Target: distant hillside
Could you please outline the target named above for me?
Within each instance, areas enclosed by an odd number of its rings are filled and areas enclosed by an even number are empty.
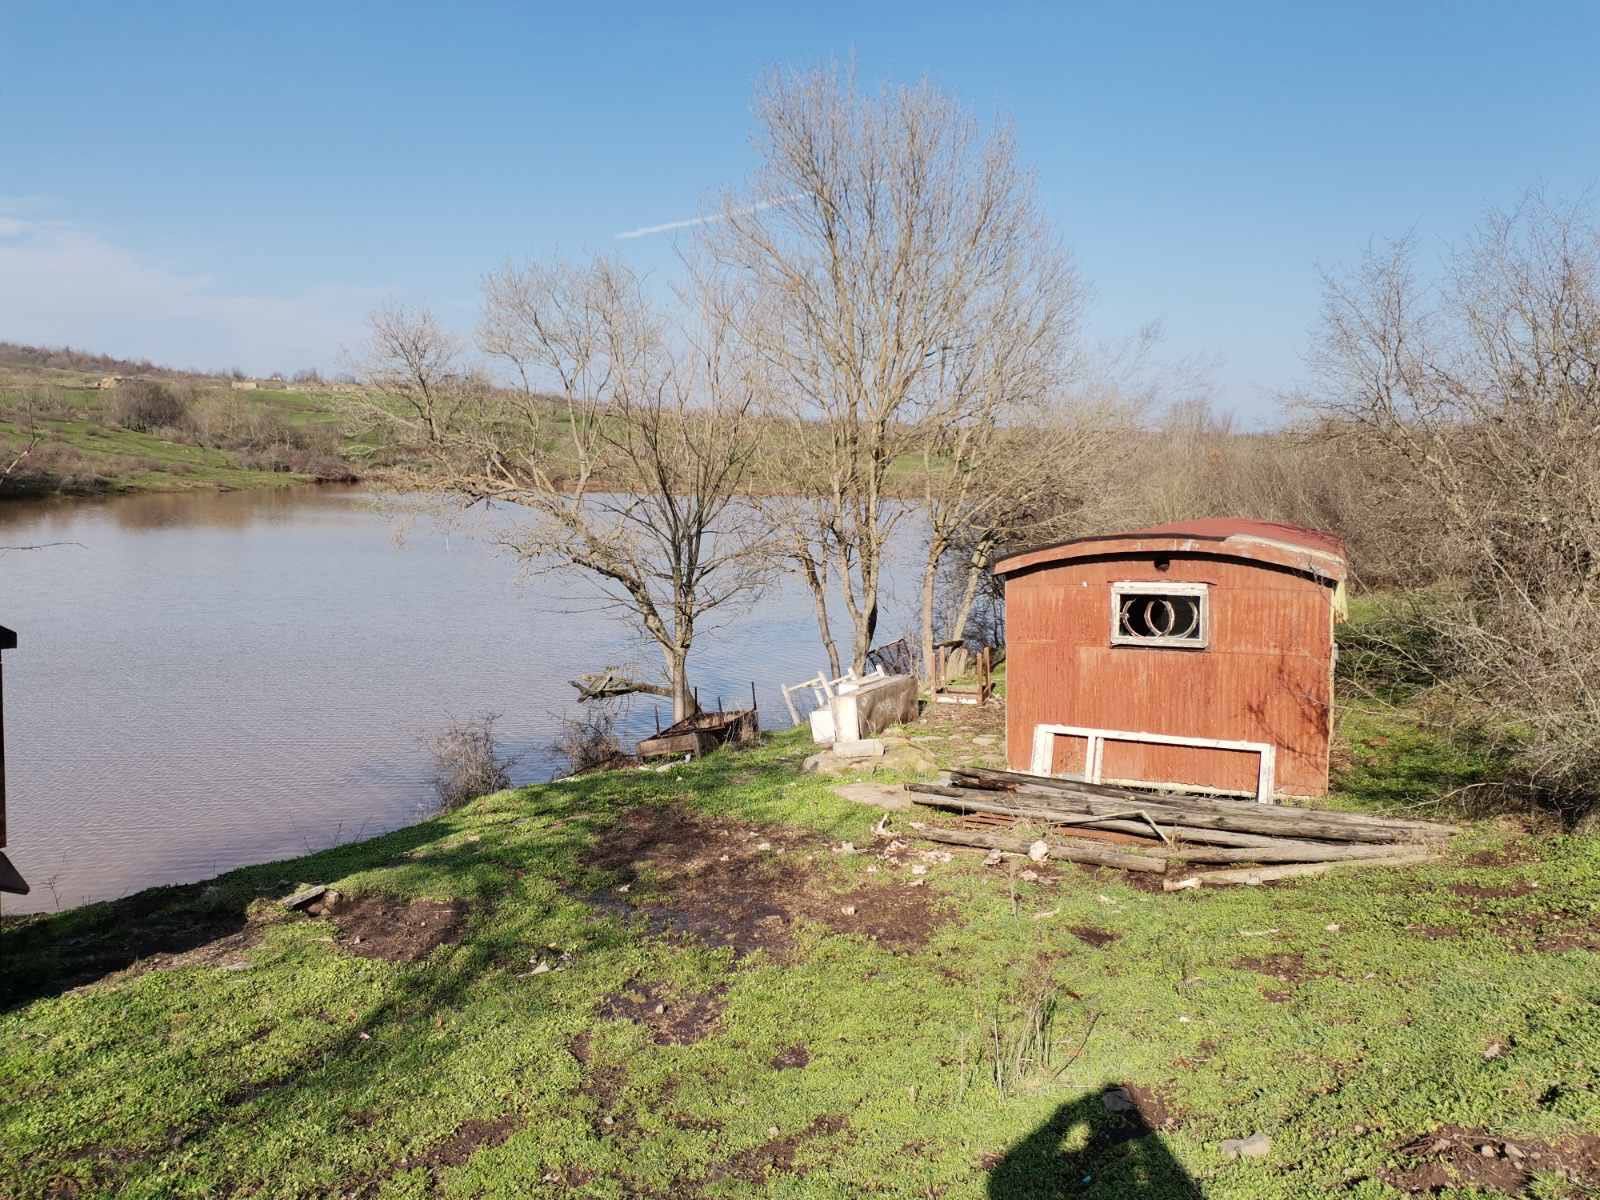
[[[73,370],[105,374],[152,375],[194,377],[203,374],[154,364],[148,360],[126,360],[103,354],[95,354],[69,347],[43,347],[0,341],[0,365],[6,366]]]

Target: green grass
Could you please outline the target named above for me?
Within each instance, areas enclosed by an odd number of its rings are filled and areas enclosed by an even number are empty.
[[[170,440],[116,426],[108,416],[114,393],[81,386],[83,372],[9,368],[0,370],[0,454],[6,461],[26,443],[31,432],[42,434],[40,444],[18,472],[27,482],[19,494],[59,491],[80,493],[207,490],[289,486],[311,482],[311,475],[245,467],[234,452]],[[334,428],[339,424],[338,397],[329,392],[288,387],[261,387],[249,392],[229,392],[225,379],[204,385],[210,393],[256,409],[291,429]],[[370,454],[371,445],[361,437],[342,442],[344,456],[351,460]]]
[[[1070,868],[1016,887],[972,857],[933,865],[914,891],[909,867],[799,844],[801,834],[869,847],[878,812],[847,803],[797,766],[809,747],[786,735],[758,748],[656,773],[626,772],[503,793],[383,838],[13,926],[0,941],[11,1000],[0,1017],[0,1174],[7,1196],[891,1196],[1387,1196],[1399,1146],[1443,1123],[1538,1139],[1600,1128],[1600,962],[1588,950],[1537,951],[1534,933],[1593,926],[1600,899],[1600,840],[1571,837],[1528,842],[1520,865],[1473,867],[1464,860],[1511,837],[1496,825],[1471,826],[1446,864],[1350,873],[1271,888],[1151,894]],[[621,880],[582,858],[633,811],[658,805],[763,827],[822,907],[864,884],[927,900],[944,920],[923,947],[900,950],[802,918],[785,956],[661,939],[582,899]],[[300,881],[332,883],[344,894],[469,900],[466,936],[410,966],[353,956],[327,918],[285,917],[272,900]],[[178,932],[194,922],[254,931],[255,944],[204,963],[63,987],[82,964],[137,929]],[[722,992],[726,1006],[707,1037],[691,1044],[657,1044],[639,1024],[606,1016],[606,999],[633,983],[675,997]],[[1111,1146],[1101,1090],[1115,1084],[1150,1090],[1177,1116],[1173,1126]],[[1218,1145],[1261,1130],[1274,1140],[1266,1162],[1225,1162]],[[631,888],[634,901],[672,903],[677,882],[647,871]],[[1240,959],[1298,954],[1292,981],[1269,978]],[[1455,769],[1414,746],[1416,786]],[[803,1069],[773,1067],[776,1054],[801,1043],[810,1055]],[[1346,795],[1376,806],[1381,787],[1356,775]],[[528,974],[555,946],[572,955],[562,970]],[[1098,950],[1073,935],[1075,925],[1118,935]],[[1504,889],[1503,897],[1466,897],[1450,889],[1461,882]],[[1539,1195],[1561,1195],[1564,1185],[1544,1176]],[[476,1153],[446,1154],[452,1134]],[[587,1033],[587,1066],[570,1048]]]

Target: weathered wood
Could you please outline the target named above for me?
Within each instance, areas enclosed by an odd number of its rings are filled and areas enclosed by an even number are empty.
[[[961,767],[951,770],[952,781],[970,787],[1057,791],[1093,797],[1143,802],[1151,800],[1183,807],[1228,813],[1254,811],[1263,807],[1253,801],[1177,792],[1161,792],[1090,783],[1080,780],[985,768]],[[1449,836],[1458,831],[1453,826],[1437,822],[1283,805],[1268,810],[1270,815],[1284,816],[1308,813],[1329,821],[1352,825],[1403,828]]]
[[[1245,802],[1204,800],[1123,789],[1110,789],[1068,780],[1048,780],[1019,774],[1016,780],[984,780],[974,771],[963,769],[950,772],[953,785],[1027,796],[1034,805],[1042,800],[1064,810],[1107,814],[1133,804],[1176,824],[1293,837],[1320,838],[1339,841],[1411,842],[1448,836],[1455,831],[1447,826],[1281,806],[1264,806]]]
[[[1010,803],[986,799],[1004,793],[986,792],[974,793],[957,788],[923,784],[907,784],[905,789],[917,795],[916,803],[943,810],[1007,815],[1047,823],[1081,824],[1086,828],[1149,837],[1152,830],[1144,822],[1090,814],[1066,813],[1047,804]],[[1164,819],[1160,821],[1161,830],[1181,843],[1229,847],[1275,846],[1283,843],[1285,839],[1273,836],[1212,829],[1175,823]],[[1152,813],[1152,820],[1160,815]]]
[[[1336,822],[1324,822],[1305,809],[1290,815],[1286,809],[1261,807],[1258,811],[1243,813],[1221,813],[1189,809],[1142,796],[1140,806],[1158,821],[1191,828],[1218,830],[1300,840],[1323,840],[1337,842],[1397,843],[1404,844],[1426,840],[1423,835],[1414,830],[1342,825]],[[1042,793],[1026,792],[1016,794],[1026,797],[1030,807],[1070,814],[1089,813],[1108,818],[1125,808],[1127,801],[1073,795],[1063,792]]]
[[[681,754],[702,755],[721,745],[732,742],[742,744],[755,740],[760,728],[756,709],[729,711],[702,712],[697,709],[695,714],[638,743],[636,753],[642,758]]]
[[[280,901],[283,908],[294,909],[300,908],[323,896],[330,889],[325,885],[312,885],[298,891]]]
[[[1139,853],[1166,858],[1178,864],[1279,863],[1303,863],[1345,861],[1391,857],[1398,851],[1392,844],[1318,842],[1300,839],[1238,834],[1168,826],[1167,830],[1193,846],[1140,848]],[[1064,821],[1119,832],[1149,835],[1149,829],[1140,822],[1065,816],[1049,810],[967,799],[956,789],[914,784],[906,788],[924,798],[917,801],[933,807],[1008,815],[1049,823]],[[1202,848],[1201,837],[1249,838],[1245,845],[1219,848]]]
[[[1129,870],[1162,873],[1167,870],[1167,862],[1162,858],[1116,852],[1091,843],[1045,838],[1051,858]],[[999,850],[1006,853],[1026,855],[1031,844],[1028,839],[972,831],[925,828],[914,832],[914,836],[931,841]]]
[[[1382,866],[1389,867],[1416,865],[1438,860],[1438,855],[1423,851],[1393,853],[1386,856],[1343,862],[1327,862],[1245,868],[1195,873],[1173,873],[1172,879],[1163,882],[1163,889],[1173,891],[1188,887],[1222,885],[1255,885],[1276,880],[1320,875],[1339,868]]]
[[[1175,863],[1219,864],[1238,863],[1316,863],[1386,859],[1394,857],[1397,849],[1391,844],[1363,844],[1339,845],[1283,839],[1273,845],[1244,848],[1200,848],[1171,850],[1151,850],[1150,853],[1169,857]]]

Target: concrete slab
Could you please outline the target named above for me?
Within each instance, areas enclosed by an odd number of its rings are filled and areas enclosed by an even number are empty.
[[[867,783],[853,783],[834,788],[834,793],[842,798],[850,801],[875,807],[897,811],[911,809],[911,797],[898,785],[886,785]]]

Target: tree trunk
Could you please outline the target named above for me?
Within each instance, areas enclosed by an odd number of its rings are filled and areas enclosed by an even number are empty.
[[[816,561],[807,547],[794,555],[802,568],[806,583],[811,593],[821,641],[827,655],[832,678],[836,678],[842,674],[837,643],[832,633],[827,605],[826,585],[818,570]]]
[[[921,675],[924,682],[931,682],[934,674],[934,612],[936,593],[937,569],[943,552],[931,542],[925,563],[921,583],[921,622],[920,633]]]
[[[871,647],[875,632],[878,614],[878,608],[875,596],[863,608],[862,619],[857,628],[853,643],[852,667],[858,674],[866,670],[867,652]]]
[[[881,545],[876,544],[877,532],[870,532],[860,548],[859,567],[861,582],[861,596],[852,605],[855,626],[852,655],[852,667],[858,674],[866,670],[867,656],[874,639],[879,615],[878,586]],[[847,577],[845,585],[848,600],[850,589],[850,583]]]
[[[966,628],[974,605],[976,591],[985,568],[988,554],[993,547],[993,542],[983,539],[975,546],[967,567],[967,575],[962,600],[949,632],[949,640],[965,640]]]
[[[663,649],[671,692],[674,724],[699,711],[688,683],[686,668],[687,649]]]

